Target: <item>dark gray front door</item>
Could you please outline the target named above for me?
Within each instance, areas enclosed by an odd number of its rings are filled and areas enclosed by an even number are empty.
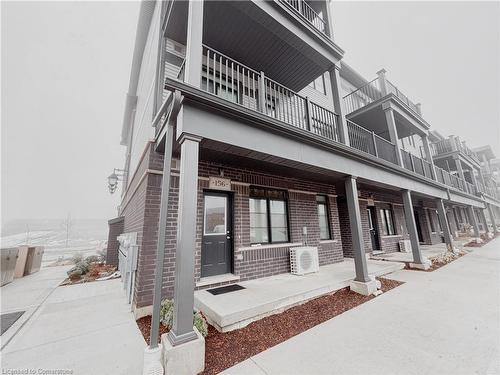
[[[232,230],[231,213],[232,213],[230,196],[225,193],[206,192],[204,196],[203,236],[202,242],[201,266],[201,276],[204,277],[223,274],[231,272],[232,258]]]
[[[372,246],[372,250],[374,251],[378,251],[380,250],[379,241],[378,229],[377,227],[376,212],[374,207],[368,207],[367,211],[368,215],[368,221],[371,240]]]

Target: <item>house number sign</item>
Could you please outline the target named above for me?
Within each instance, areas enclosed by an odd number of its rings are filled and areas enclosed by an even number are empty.
[[[209,177],[209,189],[218,190],[227,190],[227,191],[231,190],[231,181],[232,180],[218,177]]]

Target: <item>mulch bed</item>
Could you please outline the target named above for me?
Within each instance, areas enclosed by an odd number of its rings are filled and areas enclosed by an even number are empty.
[[[355,307],[374,298],[374,295],[364,296],[351,291],[346,287],[335,292],[317,298],[300,305],[291,308],[281,313],[269,316],[252,323],[245,327],[231,332],[223,333],[216,330],[213,326],[209,325],[208,330],[208,335],[205,339],[205,370],[202,374],[216,374],[263,351],[311,328]],[[149,340],[151,317],[147,316],[138,320],[137,323],[145,339]],[[382,291],[386,292],[402,284],[402,282],[383,278],[379,278],[382,285]],[[166,328],[160,325],[161,333],[167,333]]]
[[[410,268],[409,263],[405,263],[405,268],[406,270],[417,271],[428,272],[432,272],[454,261],[467,254],[464,252],[460,253],[454,258],[446,261],[441,259],[431,259],[432,263],[431,267],[427,270],[420,269]]]
[[[471,247],[478,248],[483,246],[494,239],[498,237],[500,237],[500,233],[496,233],[491,239],[484,235],[480,235],[482,236],[480,238],[484,241],[481,243],[477,243],[473,241],[469,242],[464,245],[466,247]]]
[[[79,284],[83,283],[92,282],[99,278],[107,275],[114,272],[116,269],[116,267],[112,265],[107,265],[103,263],[92,263],[89,267],[89,271],[78,279],[71,280],[70,278],[65,279],[61,284],[61,286]]]

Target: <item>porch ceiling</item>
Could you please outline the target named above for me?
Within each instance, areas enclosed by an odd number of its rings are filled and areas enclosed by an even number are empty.
[[[334,62],[311,45],[263,10],[264,5],[258,6],[251,1],[206,1],[204,7],[203,43],[217,50],[257,71],[262,71],[269,77],[293,90],[298,91],[333,66]],[[186,32],[185,21],[187,17],[187,2],[176,2],[166,35],[182,44],[186,44]]]

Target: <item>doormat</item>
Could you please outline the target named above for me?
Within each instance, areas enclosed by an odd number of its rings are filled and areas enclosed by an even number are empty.
[[[19,312],[8,313],[0,315],[1,329],[1,336],[5,332],[22,316],[25,311],[17,311]]]
[[[206,290],[210,293],[214,295],[224,294],[227,293],[239,290],[246,289],[240,285],[236,284],[232,284],[234,285],[230,285]]]

